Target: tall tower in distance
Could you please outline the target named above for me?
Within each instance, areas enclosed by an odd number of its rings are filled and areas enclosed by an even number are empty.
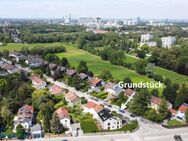
[[[68,14],[65,18],[65,23],[68,24],[71,22],[71,14]]]

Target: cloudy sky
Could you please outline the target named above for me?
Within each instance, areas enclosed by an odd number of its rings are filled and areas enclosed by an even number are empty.
[[[164,19],[162,18],[177,19],[188,19],[188,0],[0,0],[0,18],[60,18],[70,13],[75,17],[85,17],[90,16],[94,17],[99,16],[103,18],[135,18],[139,16],[143,18],[150,18],[154,19],[157,18]]]

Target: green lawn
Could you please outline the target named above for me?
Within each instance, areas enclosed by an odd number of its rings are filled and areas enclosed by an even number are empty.
[[[174,126],[183,125],[183,123],[182,122],[175,119],[171,119],[173,120],[169,120],[167,124],[169,125],[167,126]]]
[[[91,95],[100,99],[106,99],[108,94],[109,93],[103,92],[98,92],[100,93],[95,93]]]
[[[82,129],[84,133],[93,133],[98,131],[98,129],[94,120],[92,119],[86,119],[82,121],[81,122],[81,129]]]

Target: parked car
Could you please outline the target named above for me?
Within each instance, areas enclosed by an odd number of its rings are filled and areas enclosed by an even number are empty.
[[[175,141],[183,141],[180,135],[175,135],[174,137]]]

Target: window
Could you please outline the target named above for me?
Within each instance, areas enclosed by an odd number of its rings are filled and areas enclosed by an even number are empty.
[[[108,123],[108,126],[110,126],[110,123]]]

